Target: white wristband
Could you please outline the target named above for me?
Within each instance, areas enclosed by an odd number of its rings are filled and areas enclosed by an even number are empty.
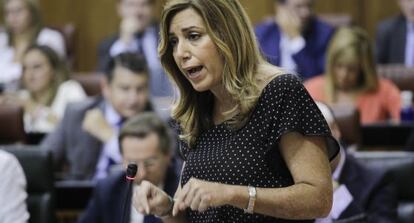
[[[245,213],[250,213],[251,215],[254,211],[254,207],[256,199],[257,194],[256,189],[255,187],[249,185],[248,187],[249,199],[247,208],[245,209],[244,210]]]

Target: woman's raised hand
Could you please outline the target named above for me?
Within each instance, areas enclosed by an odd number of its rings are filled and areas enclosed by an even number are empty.
[[[198,211],[202,212],[206,210],[210,207],[216,207],[228,204],[232,193],[228,189],[229,187],[225,185],[217,183],[209,182],[193,178],[191,178],[184,186],[183,188],[176,193],[176,197],[173,210],[173,216],[177,215],[179,211],[183,211],[187,208],[190,208],[194,211]]]

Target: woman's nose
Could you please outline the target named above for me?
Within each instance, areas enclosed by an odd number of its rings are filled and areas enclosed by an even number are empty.
[[[176,48],[176,54],[180,59],[185,60],[189,58],[190,56],[190,54],[186,43],[182,42],[178,42]]]

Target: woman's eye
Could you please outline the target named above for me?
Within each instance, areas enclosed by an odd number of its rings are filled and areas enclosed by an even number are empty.
[[[169,43],[173,48],[176,44],[177,45],[178,40],[176,39],[178,38],[171,38],[169,39]]]
[[[197,33],[191,33],[188,35],[188,39],[191,40],[195,40],[199,39],[201,35]]]

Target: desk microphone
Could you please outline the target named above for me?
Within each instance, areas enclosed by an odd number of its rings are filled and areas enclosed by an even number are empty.
[[[137,171],[137,165],[133,163],[132,163],[128,165],[126,172],[127,189],[125,195],[126,193],[126,196],[124,200],[125,201],[123,207],[123,213],[121,217],[121,223],[129,223],[129,219],[128,216],[126,216],[128,212],[126,211],[129,209],[131,209],[131,194],[132,190],[131,188],[133,184]]]

